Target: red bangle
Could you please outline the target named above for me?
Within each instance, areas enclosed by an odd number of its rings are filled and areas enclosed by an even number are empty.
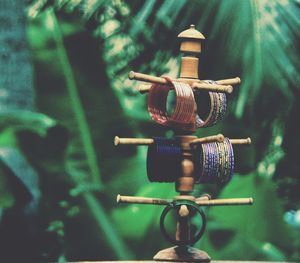
[[[150,89],[148,97],[148,110],[151,117],[154,121],[162,125],[180,128],[186,130],[195,130],[195,117],[196,105],[192,88],[188,84],[170,80],[169,78],[165,77],[165,78],[169,83],[169,85],[153,84]],[[167,113],[166,106],[167,99],[169,91],[174,88],[176,95],[176,103],[172,114],[170,115]]]

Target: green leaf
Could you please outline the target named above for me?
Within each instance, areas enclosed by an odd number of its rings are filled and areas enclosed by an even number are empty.
[[[251,206],[234,206],[212,207],[208,209],[208,223],[207,230],[201,243],[201,247],[209,253],[213,255],[215,259],[226,259],[253,260],[257,258],[267,259],[271,257],[258,257],[258,254],[263,252],[266,242],[278,247],[270,250],[275,251],[271,260],[283,260],[281,251],[285,251],[289,246],[290,233],[286,224],[283,220],[283,211],[280,199],[276,193],[276,186],[269,178],[263,177],[259,177],[257,173],[252,173],[246,176],[235,175],[232,180],[222,191],[218,198],[230,198],[253,197],[255,203]],[[266,251],[267,255],[274,252]]]
[[[39,19],[46,19],[51,26],[47,28],[53,37],[49,41],[53,50],[56,55],[53,60],[49,61],[38,60],[36,62],[53,69],[53,64],[55,69],[42,77],[42,83],[39,90],[40,94],[38,102],[40,109],[50,114],[61,121],[69,129],[71,136],[70,143],[67,148],[67,153],[64,160],[65,171],[72,177],[75,187],[69,191],[71,196],[77,196],[85,201],[83,207],[87,207],[89,214],[93,217],[95,225],[91,227],[98,236],[105,235],[110,235],[105,241],[107,247],[111,249],[113,255],[118,258],[124,259],[131,256],[130,251],[117,232],[113,231],[114,227],[109,219],[105,217],[105,209],[101,201],[95,197],[92,191],[99,191],[103,186],[102,170],[100,174],[100,165],[103,160],[99,158],[111,151],[112,143],[108,149],[107,144],[109,141],[113,142],[111,128],[112,119],[119,120],[121,115],[115,102],[110,87],[105,85],[108,82],[102,80],[98,75],[102,70],[101,66],[94,54],[88,49],[86,53],[82,53],[82,49],[76,50],[73,56],[69,52],[73,49],[67,49],[68,45],[68,39],[64,39],[62,28],[66,22],[58,19],[52,9],[49,9]],[[103,112],[105,105],[111,114],[104,113],[100,117],[99,112]],[[74,63],[73,59],[77,60],[79,55],[81,60],[82,59],[80,63]],[[94,63],[95,69],[90,71],[90,63]],[[106,144],[99,140],[99,138],[105,137]],[[120,125],[115,125],[115,130],[119,130]],[[52,86],[52,82],[56,82],[56,87]],[[107,176],[106,180],[110,180],[112,176]],[[92,41],[88,39],[90,43],[94,49]],[[57,145],[66,142],[56,142]],[[58,76],[56,69],[60,69]],[[71,43],[80,44],[76,41]],[[98,145],[97,149],[95,146],[96,142]],[[121,130],[125,128],[121,126]]]
[[[58,125],[58,123],[53,119],[41,113],[34,112],[30,111],[20,110],[15,111],[0,111],[0,130],[9,128],[15,131],[25,130],[33,132],[37,134],[42,137],[46,136],[49,129]]]
[[[0,165],[1,168],[0,173],[0,221],[1,219],[2,209],[5,209],[13,206],[15,202],[15,199],[13,195],[12,190],[8,182],[6,175],[3,173],[2,168]]]
[[[39,185],[39,180],[38,175],[33,168],[24,157],[23,155],[18,149],[5,147],[0,147],[0,159],[1,165],[6,167],[0,175],[2,183],[10,183],[8,188],[10,191],[6,195],[8,198],[8,202],[11,206],[14,198],[18,204],[26,205],[29,210],[28,211],[32,210],[32,212],[36,211],[38,207],[39,202],[41,195]],[[3,186],[1,183],[0,185],[2,188]],[[8,167],[9,173],[7,170]],[[18,191],[14,190],[18,189]]]

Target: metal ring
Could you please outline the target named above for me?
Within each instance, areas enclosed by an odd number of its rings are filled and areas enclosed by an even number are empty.
[[[202,209],[195,203],[191,201],[187,200],[176,200],[166,206],[161,215],[160,220],[160,228],[162,233],[165,237],[167,240],[176,245],[191,245],[195,243],[201,238],[204,233],[206,226],[206,218],[204,213]],[[191,207],[195,209],[201,217],[202,221],[202,225],[200,229],[191,239],[182,241],[176,239],[171,237],[168,234],[165,228],[164,222],[166,216],[171,209],[174,209],[181,206],[182,205],[186,205],[187,207]]]

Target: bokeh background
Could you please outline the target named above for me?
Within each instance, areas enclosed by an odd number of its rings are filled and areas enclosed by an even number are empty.
[[[163,208],[154,206],[116,205],[116,194],[170,198],[175,195],[174,184],[148,183],[146,175],[146,147],[113,147],[113,136],[131,137],[172,136],[172,131],[157,125],[150,119],[146,109],[147,96],[139,94],[136,89],[140,83],[126,79],[130,70],[156,75],[177,76],[180,56],[177,35],[192,24],[207,37],[200,59],[199,75],[201,79],[221,79],[239,76],[243,82],[229,97],[229,108],[225,121],[213,127],[196,131],[199,137],[221,132],[231,138],[252,138],[252,146],[235,146],[235,176],[227,186],[197,185],[195,195],[207,192],[216,198],[245,197],[252,196],[256,203],[250,207],[219,207],[205,208],[209,223],[205,235],[195,246],[208,252],[214,259],[267,260],[300,260],[300,211],[299,116],[300,108],[299,85],[299,0],[270,1],[264,0],[161,0],[40,0],[36,1],[0,0],[0,257],[2,262],[22,262],[130,259],[150,259],[159,250],[170,246],[161,235],[159,229],[159,216]]]

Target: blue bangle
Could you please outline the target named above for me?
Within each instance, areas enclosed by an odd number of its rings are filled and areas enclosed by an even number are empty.
[[[182,153],[182,149],[178,143],[175,139],[171,139],[158,137],[154,137],[154,143],[148,147],[147,160],[147,175],[150,182],[175,182],[180,175],[181,168]]]

